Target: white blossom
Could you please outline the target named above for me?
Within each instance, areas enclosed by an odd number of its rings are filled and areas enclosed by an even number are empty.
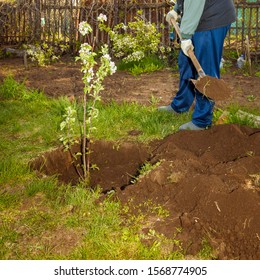
[[[112,61],[110,61],[110,73],[113,74],[116,72],[117,68],[115,65],[116,64]]]
[[[110,61],[111,59],[110,55],[108,54],[104,54],[103,57],[108,60]]]
[[[145,55],[143,51],[136,51],[134,52],[123,59],[125,62],[136,61],[140,61],[143,57],[144,59]]]
[[[107,19],[107,16],[101,13],[100,13],[98,17],[97,18],[98,21],[103,22],[105,21],[106,23]]]
[[[87,55],[91,53],[92,47],[87,43],[83,43],[85,44],[81,44],[81,47],[79,51],[80,55]]]
[[[85,36],[87,34],[92,32],[92,27],[87,23],[89,22],[84,21],[80,23],[79,26],[79,31],[81,35]]]
[[[93,68],[90,68],[89,70],[88,68],[87,75],[88,73],[87,78],[87,82],[89,83],[93,80],[94,76],[94,73]]]

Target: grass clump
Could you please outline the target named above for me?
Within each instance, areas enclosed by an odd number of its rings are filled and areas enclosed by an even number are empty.
[[[214,259],[216,259],[216,257],[214,253],[214,249],[213,248],[207,239],[203,239],[201,243],[201,248],[198,254],[198,257],[203,260]]]
[[[148,55],[143,58],[143,59],[136,61],[125,62],[121,60],[120,61],[117,66],[119,71],[120,70],[124,70],[135,76],[145,73],[150,73],[165,68],[166,64],[166,62],[157,55]]]
[[[21,100],[25,101],[34,100],[45,99],[44,95],[42,93],[35,90],[31,90],[27,89],[25,85],[23,83],[19,83],[14,80],[13,77],[9,76],[10,77],[5,78],[4,82],[0,86],[0,95],[1,99],[10,100]]]

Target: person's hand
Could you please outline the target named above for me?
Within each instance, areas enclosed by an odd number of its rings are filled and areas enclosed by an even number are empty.
[[[194,48],[194,47],[192,43],[191,39],[185,39],[181,41],[181,48],[185,55],[188,56],[190,55],[188,55],[188,51],[189,49],[193,50]]]
[[[178,13],[174,10],[172,10],[168,12],[166,16],[166,21],[170,24],[171,24],[170,19],[174,19],[176,22],[179,16]]]

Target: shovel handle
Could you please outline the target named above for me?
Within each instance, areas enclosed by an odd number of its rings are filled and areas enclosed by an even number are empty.
[[[206,75],[200,64],[195,55],[193,50],[191,49],[190,48],[187,52],[189,56],[192,61],[192,62],[198,73],[198,74],[201,78],[206,76]],[[181,41],[183,39],[181,35],[180,29],[178,25],[175,20],[176,19],[170,18],[170,21],[173,26],[174,26],[175,30],[178,35]]]
[[[192,61],[193,64],[197,71],[199,76],[202,78],[206,76],[206,75],[200,64],[195,55],[193,50],[191,49],[190,48],[187,52],[189,56]]]

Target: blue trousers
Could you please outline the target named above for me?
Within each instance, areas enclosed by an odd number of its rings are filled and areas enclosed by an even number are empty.
[[[179,89],[171,104],[172,108],[179,113],[188,112],[194,100],[196,101],[193,114],[192,115],[192,122],[199,127],[206,127],[212,124],[214,101],[207,98],[196,89],[190,79],[197,79],[198,75],[196,70],[191,61],[181,50],[178,58],[178,62],[180,77]],[[195,32],[192,39],[195,54],[205,73],[210,76],[220,78],[220,64],[222,56],[224,40],[229,29],[230,25],[227,26],[207,31]]]

